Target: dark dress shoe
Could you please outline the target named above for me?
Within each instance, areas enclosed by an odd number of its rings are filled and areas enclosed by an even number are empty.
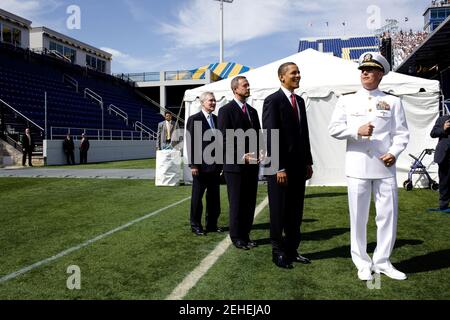
[[[292,269],[293,267],[293,266],[289,260],[283,255],[274,255],[272,259],[276,266],[281,267],[279,268]]]
[[[207,228],[206,231],[209,232],[214,232],[221,233],[225,231],[220,227],[216,227],[214,228]]]
[[[192,232],[196,234],[198,236],[205,236],[206,234],[204,230],[199,228],[192,228]]]
[[[247,243],[241,240],[238,240],[233,243],[235,247],[239,249],[247,250],[251,249],[247,246]]]
[[[250,239],[247,243],[247,246],[250,248],[254,248],[258,246],[256,242],[251,240]]]
[[[301,254],[298,254],[292,258],[292,262],[296,262],[306,264],[310,264],[311,262],[311,260],[305,257],[300,255]]]

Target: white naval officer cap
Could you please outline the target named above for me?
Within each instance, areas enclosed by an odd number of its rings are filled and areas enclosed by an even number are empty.
[[[361,69],[365,67],[373,67],[381,69],[384,73],[384,75],[387,75],[390,71],[390,65],[384,56],[383,57],[380,53],[372,52],[365,52],[360,56],[359,61],[359,65],[358,69]]]

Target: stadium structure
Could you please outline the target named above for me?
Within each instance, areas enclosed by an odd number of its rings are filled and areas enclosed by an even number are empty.
[[[34,156],[35,163],[59,164],[64,163],[61,150],[61,141],[68,132],[77,141],[84,132],[97,144],[98,157],[91,157],[92,161],[99,161],[147,158],[154,155],[157,125],[162,120],[164,112],[171,111],[182,128],[184,120],[178,116],[185,91],[224,78],[248,71],[250,68],[233,63],[218,63],[187,71],[165,71],[150,73],[111,75],[113,57],[110,53],[45,27],[32,27],[32,22],[0,8],[0,140],[2,147],[2,161],[6,164],[20,163],[21,152],[20,139],[26,127],[30,128],[37,146]]]
[[[428,7],[424,14],[424,30],[430,30],[431,32],[427,38],[396,68],[396,72],[424,78],[428,79],[439,80],[441,85],[442,95],[442,113],[449,113],[450,107],[450,50],[449,46],[450,32],[450,1],[433,1],[430,7]]]
[[[362,53],[369,51],[379,52],[380,46],[380,41],[378,37],[371,35],[365,36],[353,36],[345,38],[330,37],[312,38],[304,38],[300,39],[299,48],[299,52],[303,51],[310,48],[321,52],[330,54],[334,56],[348,60],[356,61]]]
[[[235,63],[227,62],[215,63],[190,70],[153,72],[143,73],[121,74],[116,76],[127,81],[133,82],[138,90],[153,100],[158,102],[161,107],[167,109],[181,117],[180,111],[185,91],[191,89],[213,82],[232,77],[250,70],[252,68]]]

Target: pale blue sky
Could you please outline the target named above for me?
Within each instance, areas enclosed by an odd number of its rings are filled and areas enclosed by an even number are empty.
[[[113,73],[170,70],[191,69],[219,61],[219,2],[211,0],[13,0],[0,0],[0,8],[6,10],[33,21],[33,27],[45,26],[97,47],[113,53]],[[382,24],[388,17],[399,20],[401,27],[405,29],[421,30],[423,26],[423,13],[432,0],[369,0],[355,1],[333,0],[235,0],[233,4],[225,4],[225,60],[253,67],[261,66],[297,52],[299,39],[305,37],[357,35],[367,35],[372,33],[370,27],[379,20]],[[81,28],[77,30],[68,30],[66,23],[69,16],[66,12],[69,5],[78,5],[81,10]],[[346,22],[345,28],[341,23]]]

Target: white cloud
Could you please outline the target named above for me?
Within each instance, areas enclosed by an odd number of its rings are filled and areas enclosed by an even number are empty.
[[[283,25],[278,23],[289,11],[288,5],[289,0],[258,0],[256,7],[254,1],[242,0],[237,0],[231,4],[224,3],[225,36],[225,40],[231,44],[252,39],[283,30]],[[194,0],[189,2],[187,6],[181,9],[178,13],[177,20],[172,24],[166,23],[162,24],[161,32],[172,37],[178,46],[201,47],[217,43],[219,38],[220,27],[219,2],[208,0]]]
[[[39,19],[40,15],[46,14],[55,10],[62,5],[60,0],[1,0],[1,8],[14,14],[22,17],[29,20],[34,20]]]
[[[137,3],[133,0],[123,0],[125,4],[128,8],[129,12],[133,19],[134,20],[138,22],[143,22],[148,21],[146,11]]]
[[[388,18],[398,19],[401,27],[407,28],[420,29],[422,21],[421,15],[429,0],[381,0],[377,1],[369,0],[358,1],[328,0],[260,0],[256,1],[246,0],[236,0],[231,4],[224,3],[225,21],[225,40],[227,46],[234,46],[238,43],[282,32],[289,32],[294,33],[301,37],[323,36],[328,34],[342,37],[344,30],[341,22],[346,22],[345,33],[349,35],[365,35],[370,33],[366,23],[370,15],[365,11],[370,4],[380,6],[382,23]],[[192,0],[186,2],[185,6],[179,10],[173,23],[162,23],[161,32],[171,37],[178,48],[204,48],[219,43],[219,3],[211,0]],[[404,16],[409,16],[409,24],[404,23]],[[328,21],[330,28],[325,27]],[[312,23],[314,27],[308,27]]]
[[[164,63],[166,61],[174,57],[167,56],[162,59],[155,59],[154,56],[151,60],[142,58],[134,57],[131,55],[120,51],[116,49],[105,47],[99,48],[113,55],[113,73],[125,73],[146,72],[150,72],[159,70]]]

